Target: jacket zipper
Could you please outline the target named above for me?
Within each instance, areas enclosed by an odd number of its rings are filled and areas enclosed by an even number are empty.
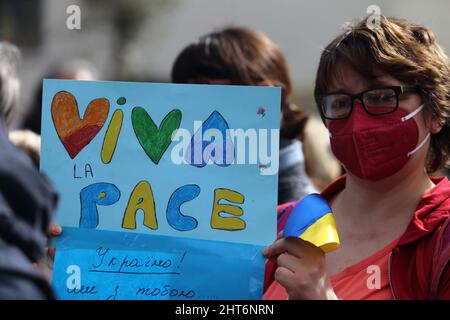
[[[392,295],[394,300],[398,300],[396,298],[392,284],[391,271],[391,263],[393,252],[393,250],[391,250],[388,261],[388,277],[390,289]]]

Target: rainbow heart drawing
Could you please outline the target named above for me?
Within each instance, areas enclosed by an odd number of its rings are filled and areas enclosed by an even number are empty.
[[[80,118],[79,111],[76,99],[71,93],[65,91],[61,91],[54,95],[52,103],[51,110],[53,122],[57,133],[63,145],[72,159],[87,145],[92,141],[104,125],[109,113],[109,100],[105,98],[100,98],[92,100],[87,107],[84,114],[83,119]]]

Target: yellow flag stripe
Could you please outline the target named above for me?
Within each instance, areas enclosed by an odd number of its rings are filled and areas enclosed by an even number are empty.
[[[323,216],[319,219],[307,229],[304,233],[299,236],[301,239],[309,242],[322,249],[326,254],[339,248],[340,244],[336,224],[332,213],[328,213]]]

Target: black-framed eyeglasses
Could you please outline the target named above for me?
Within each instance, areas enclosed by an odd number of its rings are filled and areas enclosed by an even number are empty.
[[[421,93],[420,87],[394,86],[387,86],[367,90],[354,95],[352,94],[336,92],[329,93],[319,96],[318,101],[322,115],[325,119],[334,120],[347,119],[351,114],[356,99],[360,100],[364,109],[368,114],[376,116],[388,114],[396,111],[399,105],[399,96],[404,93]]]

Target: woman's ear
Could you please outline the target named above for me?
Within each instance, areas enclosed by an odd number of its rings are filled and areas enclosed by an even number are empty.
[[[424,123],[427,129],[429,130],[430,134],[435,134],[439,133],[442,129],[442,125],[440,122],[438,117],[430,112],[426,112],[424,115]]]
[[[440,132],[442,128],[442,124],[441,126],[439,119],[435,116],[434,115],[431,117],[430,126],[430,133],[432,134],[436,134]]]

